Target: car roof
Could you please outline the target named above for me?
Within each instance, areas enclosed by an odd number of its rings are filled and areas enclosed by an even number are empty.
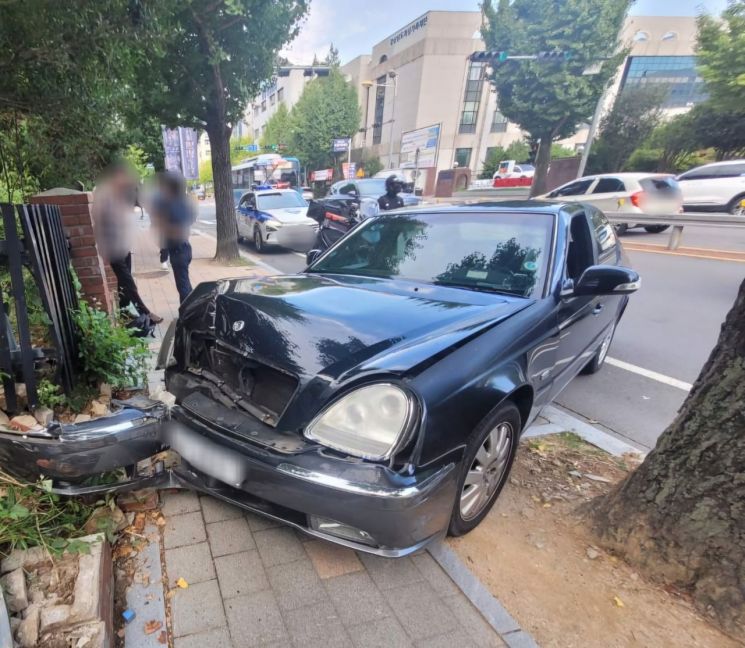
[[[725,166],[745,163],[745,159],[735,159],[733,160],[726,160],[713,162],[700,165],[689,170],[693,170],[705,167],[718,166]]]
[[[445,214],[452,213],[513,213],[517,211],[525,213],[548,214],[556,215],[564,209],[576,210],[579,204],[575,202],[553,202],[538,200],[514,200],[512,201],[483,201],[472,203],[441,205],[421,205],[402,208],[381,213],[381,215],[401,213],[441,213]]]
[[[257,196],[277,194],[296,193],[298,192],[293,189],[264,189],[258,190],[253,191]]]
[[[582,180],[604,178],[614,178],[634,180],[638,180],[647,178],[668,177],[673,177],[672,174],[657,172],[621,172],[617,173],[607,173],[584,176],[575,180]],[[574,181],[573,179],[565,183],[562,186]]]

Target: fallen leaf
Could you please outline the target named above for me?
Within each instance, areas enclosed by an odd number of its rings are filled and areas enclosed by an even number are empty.
[[[120,628],[117,632],[117,636],[121,638],[124,638],[125,634],[125,632],[124,628]]]
[[[189,587],[189,585],[187,581],[182,577],[181,577],[176,581],[176,585],[180,588],[185,589]]]
[[[622,608],[624,607],[624,603],[623,602],[618,596],[614,596],[613,601],[616,606],[617,607]]]
[[[552,505],[549,503],[544,503],[543,506],[543,508],[551,508]]]
[[[144,626],[144,632],[148,635],[153,633],[161,629],[163,625],[162,621],[155,620],[151,620],[146,622]]]
[[[166,522],[165,518],[161,516],[159,516],[156,520],[156,524],[159,526],[165,526]]]
[[[167,644],[167,636],[165,631],[161,631],[157,639],[159,643],[164,645]]]
[[[175,594],[176,589],[170,589],[166,594],[166,599],[172,599]]]

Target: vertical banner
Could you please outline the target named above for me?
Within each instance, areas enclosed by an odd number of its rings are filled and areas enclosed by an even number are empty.
[[[181,169],[185,179],[192,180],[198,179],[199,175],[197,146],[198,142],[196,129],[179,127],[178,129],[180,144]]]
[[[165,162],[164,166],[167,171],[181,171],[181,147],[179,133],[178,129],[168,129],[162,125],[162,135],[165,158]]]
[[[351,179],[355,178],[356,174],[356,163],[352,162],[351,163],[345,162],[342,165],[343,175],[345,179]]]

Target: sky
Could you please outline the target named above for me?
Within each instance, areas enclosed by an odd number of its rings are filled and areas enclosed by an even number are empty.
[[[372,46],[429,10],[478,11],[480,0],[311,0],[309,14],[301,27],[300,34],[286,51],[291,61],[298,64],[310,63],[315,55],[322,59],[328,51],[331,41],[339,50],[343,64],[361,54],[370,53]],[[718,15],[726,5],[727,0],[637,0],[630,12],[639,15],[695,15],[702,11]]]

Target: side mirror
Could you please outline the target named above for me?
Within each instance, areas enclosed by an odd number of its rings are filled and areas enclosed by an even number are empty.
[[[309,267],[316,259],[322,254],[322,250],[318,249],[310,249],[306,254],[306,262]]]
[[[577,296],[612,295],[629,294],[634,292],[641,286],[641,279],[638,273],[629,268],[616,266],[603,265],[589,266],[582,274],[574,287],[573,294]]]

